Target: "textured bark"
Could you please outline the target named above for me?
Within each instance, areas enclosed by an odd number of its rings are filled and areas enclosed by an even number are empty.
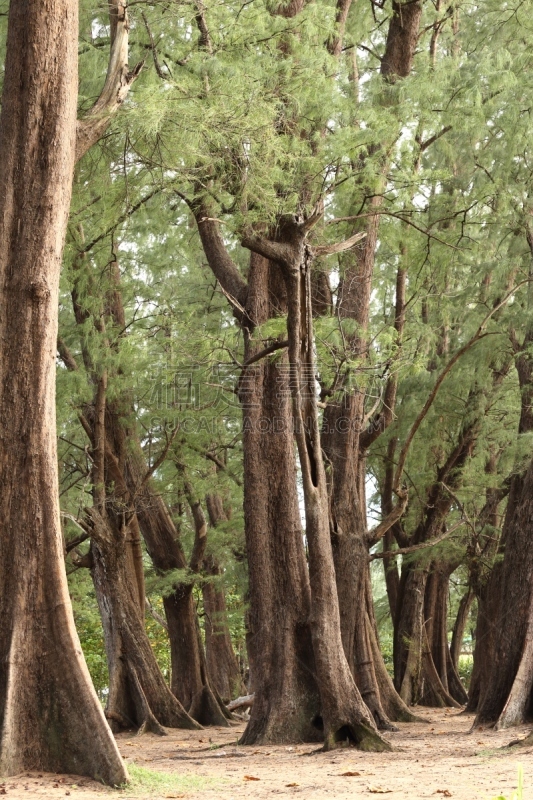
[[[531,543],[533,524],[533,460],[524,473],[513,475],[502,535],[503,563],[497,565],[489,583],[493,585],[498,581],[496,596],[498,600],[497,613],[492,619],[494,639],[493,658],[480,686],[480,697],[475,724],[495,722],[501,728],[520,724],[533,715],[533,550]],[[533,340],[533,332],[530,328],[526,334],[522,348],[517,354],[516,364],[521,392],[521,414],[519,424],[519,434],[530,433],[533,429],[533,360],[528,351]]]
[[[171,651],[171,690],[191,716],[204,725],[227,725],[227,716],[222,703],[210,685],[191,584],[176,584],[171,593],[163,598]],[[134,432],[130,430],[125,469],[125,477],[131,496],[135,498],[135,508],[146,547],[157,571],[162,574],[175,569],[185,569],[189,567],[179,540],[179,535],[165,502],[156,491],[150,479],[146,480],[148,469],[144,454]]]
[[[531,588],[533,581],[533,552],[530,541],[533,522],[533,462],[524,476],[514,476],[503,533],[504,558],[499,577],[501,582],[500,599],[494,630],[493,660],[482,684],[476,724],[497,722],[499,727],[507,727],[523,723],[533,713],[533,656],[532,649],[533,633],[532,620],[533,594]]]
[[[374,648],[372,657],[371,638],[376,633],[368,629],[368,621],[364,613],[366,588],[369,578],[368,556],[369,542],[366,524],[366,507],[364,489],[366,465],[365,460],[366,450],[392,422],[397,387],[396,378],[392,377],[388,382],[382,409],[367,430],[363,430],[365,411],[365,394],[358,390],[343,393],[340,400],[330,402],[323,415],[322,444],[328,466],[331,535],[344,651],[359,688],[378,726],[384,728],[392,728],[380,698],[380,687],[377,678],[385,669],[380,652]],[[364,332],[368,325],[371,293],[380,220],[379,211],[384,199],[380,191],[389,162],[383,153],[377,185],[367,192],[371,198],[368,209],[373,215],[367,218],[364,229],[366,236],[362,243],[350,256],[339,291],[338,312],[341,318],[355,319],[360,333],[349,341],[351,353],[364,360],[367,348]],[[407,15],[399,19],[397,5],[389,26],[389,32],[381,69],[384,78],[391,79],[392,75],[405,76],[409,74],[418,35],[421,5],[417,2],[409,4]],[[405,270],[400,267],[397,278],[395,323],[399,344],[402,336],[405,300]],[[399,698],[392,702],[390,685],[383,679],[381,683],[388,696],[387,705],[392,710],[399,709],[400,718],[410,714]],[[393,511],[392,502],[383,510],[386,516]],[[372,664],[373,656],[381,663]],[[391,571],[389,583],[395,579]],[[388,495],[392,501],[392,489]]]
[[[391,746],[380,737],[357,689],[343,649],[340,627],[340,617],[329,529],[329,500],[320,437],[316,394],[311,303],[311,252],[306,243],[307,225],[291,217],[278,222],[276,241],[255,236],[242,241],[255,252],[275,259],[281,268],[285,283],[287,296],[290,385],[295,435],[302,474],[311,594],[310,621],[315,670],[321,703],[321,713],[317,722],[323,729],[325,750],[334,747],[347,738],[363,749],[388,750]]]
[[[127,780],[127,774],[89,678],[74,625],[64,569],[59,513],[55,408],[55,356],[57,335],[59,274],[70,199],[74,161],[77,87],[77,3],[70,0],[50,0],[46,2],[10,3],[6,63],[0,120],[0,338],[2,345],[0,372],[0,595],[3,604],[0,622],[0,775],[11,775],[30,770],[83,774],[115,786]]]
[[[166,506],[148,478],[149,470],[135,427],[135,415],[131,394],[126,391],[111,402],[105,402],[105,443],[102,468],[106,473],[100,480],[112,486],[112,497],[106,505],[106,513],[111,516],[115,529],[120,529],[123,520],[127,518],[129,534],[123,541],[125,556],[130,563],[130,574],[138,586],[139,611],[142,615],[145,605],[141,537],[142,532],[155,567],[162,573],[172,569],[183,569],[188,566],[180,544],[177,531]],[[221,700],[216,697],[209,684],[198,622],[190,585],[177,585],[173,593],[163,599],[171,649],[172,691],[195,719],[202,724],[226,724],[227,713]],[[105,316],[109,316],[118,330],[125,331],[126,323],[120,288],[120,276],[118,264],[115,260],[110,266],[111,288],[104,299],[102,313],[92,321],[99,333],[104,333]],[[80,297],[76,279],[72,293],[74,312],[80,333],[82,354],[85,367],[94,384],[99,380],[96,366],[93,362],[85,340],[86,323],[91,318]],[[94,415],[91,408],[86,408],[81,419],[84,428],[94,445]],[[63,359],[69,369],[76,370],[78,365],[62,345]],[[107,348],[117,349],[117,343],[104,338]],[[84,262],[82,258],[76,272],[78,276]]]
[[[399,603],[394,634],[394,663],[395,685],[404,701],[409,704],[421,701],[429,705],[458,706],[441,679],[435,665],[426,625],[425,597],[431,565],[422,560],[413,559],[403,563],[400,584]],[[435,482],[428,491],[423,518],[417,527],[410,541],[414,546],[433,540],[441,532],[452,505],[452,498],[446,486],[453,490],[460,485],[462,469],[473,450],[479,430],[479,421],[475,419],[467,423],[461,432],[458,441],[438,470]],[[442,611],[438,646],[434,648],[441,658],[443,634],[443,615]],[[472,392],[471,401],[476,403],[476,395]],[[443,668],[447,683],[448,670]],[[449,658],[450,673],[454,678]]]
[[[319,715],[320,706],[309,623],[310,591],[298,506],[287,356],[274,364],[265,359],[246,369],[240,380],[240,399],[243,411],[244,500],[246,550],[249,573],[249,605],[247,643],[252,681],[255,697],[248,726],[241,740],[242,744],[277,742],[320,741],[322,734],[312,722]],[[285,290],[278,265],[251,253],[247,314],[258,326],[285,308]],[[245,361],[249,359],[264,346],[248,331],[245,335]]]
[[[453,663],[448,642],[448,606],[449,578],[451,574],[457,567],[457,563],[450,564],[434,562],[426,587],[425,600],[425,624],[431,655],[438,675],[443,686],[450,696],[460,704],[466,704],[468,697]]]
[[[105,514],[94,508],[89,511],[92,528],[91,554],[93,563],[91,570],[102,621],[109,672],[109,693],[106,715],[114,731],[132,727],[138,728],[140,732],[164,733],[162,726],[178,728],[198,729],[202,727],[190,717],[167,685],[157,663],[145,630],[139,607],[135,576],[128,567],[127,550],[125,543],[126,530],[119,530]]]

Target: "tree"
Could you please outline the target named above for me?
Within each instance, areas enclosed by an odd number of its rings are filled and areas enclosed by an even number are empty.
[[[5,75],[0,122],[1,243],[0,248],[2,365],[0,380],[1,451],[0,456],[0,594],[3,611],[0,626],[0,773],[10,775],[32,768],[85,774],[115,786],[126,781],[127,774],[89,678],[74,627],[64,571],[58,497],[54,392],[59,274],[72,185],[76,142],[77,56],[78,29],[77,4],[68,0],[53,0],[45,6],[37,2],[10,3]]]

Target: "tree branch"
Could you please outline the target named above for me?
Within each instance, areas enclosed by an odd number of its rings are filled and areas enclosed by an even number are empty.
[[[367,235],[366,232],[358,232],[348,239],[342,242],[329,245],[322,245],[312,248],[313,254],[317,256],[324,256],[343,252],[352,248]]]
[[[460,527],[465,524],[465,520],[461,520],[448,530],[436,537],[426,542],[385,552],[374,553],[369,555],[369,562],[378,559],[393,557],[399,555],[409,554],[420,550],[435,546],[446,539]]]
[[[477,342],[489,334],[483,332],[490,320],[499,309],[504,306],[511,296],[523,285],[529,282],[528,278],[519,283],[509,291],[501,301],[490,310],[480,325],[472,338],[455,353],[438,377],[434,387],[419,414],[415,420],[410,430],[406,440],[401,450],[394,479],[394,489],[398,488],[405,465],[409,448],[416,433],[422,422],[426,416],[444,380],[458,360]]]
[[[390,513],[385,518],[385,519],[370,531],[368,533],[366,538],[368,546],[373,546],[380,540],[401,517],[405,511],[408,501],[408,493],[406,489],[402,488],[396,492],[399,500]]]
[[[109,125],[113,115],[124,101],[132,84],[138,75],[144,63],[138,63],[132,71],[128,71],[128,54],[129,24],[126,4],[121,0],[108,0],[111,31],[111,47],[106,79],[102,90],[96,102],[87,114],[77,122],[76,147],[76,161],[80,160],[90,148],[94,144],[99,140]]]

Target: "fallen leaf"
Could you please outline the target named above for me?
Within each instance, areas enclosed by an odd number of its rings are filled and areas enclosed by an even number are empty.
[[[354,771],[348,771],[340,774],[342,775],[340,776],[347,777],[360,776],[361,774],[360,772]]]
[[[296,787],[300,785],[297,783],[290,783],[285,785],[287,786],[285,787]]]
[[[451,797],[452,795],[450,791],[446,789],[440,789],[435,791],[436,794],[441,794],[446,797]]]
[[[391,789],[377,785],[373,785],[375,786],[368,786],[368,791],[371,793],[380,793],[378,794],[387,793],[391,793],[392,791]]]
[[[253,776],[247,775],[246,774],[242,780],[255,781],[261,780],[258,778]]]

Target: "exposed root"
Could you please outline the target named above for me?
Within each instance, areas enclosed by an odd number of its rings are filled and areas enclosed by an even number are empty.
[[[343,725],[327,733],[324,740],[323,751],[326,752],[348,746],[352,746],[360,750],[368,752],[386,752],[394,750],[392,745],[380,736],[378,732],[360,723],[358,724],[349,724]]]

